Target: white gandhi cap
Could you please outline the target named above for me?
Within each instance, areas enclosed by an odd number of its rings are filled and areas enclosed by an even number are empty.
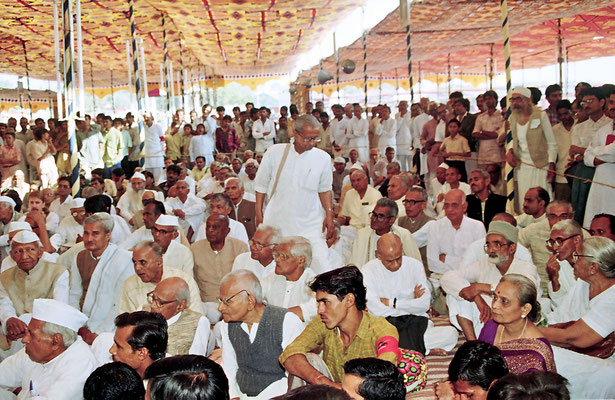
[[[41,244],[38,237],[34,232],[26,230],[22,230],[15,235],[12,240],[13,243],[17,243],[24,244],[36,242],[40,245]]]
[[[0,203],[4,203],[8,204],[14,208],[16,205],[15,201],[10,197],[8,196],[0,196]]]
[[[71,209],[75,208],[79,208],[84,207],[85,199],[83,198],[74,198],[71,203],[70,207]]]
[[[178,218],[175,216],[161,214],[156,221],[155,224],[159,225],[168,226],[179,226]]]
[[[144,181],[146,181],[146,179],[144,175],[140,172],[135,172],[131,178],[130,180],[132,181],[134,179],[140,179]]]
[[[21,231],[23,230],[28,231],[32,231],[31,226],[28,222],[22,221],[14,221],[10,223],[9,222],[7,233],[12,233],[16,231]]]
[[[76,332],[82,327],[84,326],[88,319],[86,315],[82,313],[75,308],[62,302],[52,299],[34,299],[33,306],[32,318],[42,321],[51,323],[68,328]]]

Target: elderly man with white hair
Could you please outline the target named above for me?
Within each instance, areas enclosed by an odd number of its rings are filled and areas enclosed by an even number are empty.
[[[230,397],[242,399],[268,399],[284,393],[288,390],[287,374],[278,359],[282,352],[303,330],[303,324],[297,316],[286,309],[264,303],[261,285],[257,277],[249,271],[237,270],[226,275],[221,279],[219,303],[218,308],[222,315],[223,321],[220,325],[222,356],[222,366],[229,380]]]
[[[85,381],[96,366],[96,361],[88,346],[77,334],[78,329],[88,320],[87,316],[67,304],[51,299],[35,299],[33,303],[32,317],[25,335],[22,340],[26,347],[0,363],[0,399],[36,399],[72,400],[81,398]],[[11,391],[21,388],[19,395],[15,396]]]
[[[259,165],[258,161],[250,157],[244,164],[244,170],[245,174],[240,174],[239,177],[243,183],[246,193],[249,193],[255,195],[255,180]]]
[[[142,152],[144,160],[144,168],[152,172],[154,176],[154,181],[158,182],[162,173],[162,170],[164,166],[164,133],[160,125],[154,123],[154,119],[151,113],[147,113],[143,115],[144,121],[144,146]]]
[[[275,268],[274,255],[273,257],[274,248],[280,241],[282,237],[280,229],[274,226],[261,224],[257,229],[253,237],[249,241],[249,247],[250,251],[238,255],[233,262],[232,270],[245,269],[253,273],[261,280],[274,273]]]
[[[479,260],[463,268],[446,272],[440,279],[440,283],[447,296],[450,322],[457,328],[462,330],[467,340],[476,340],[485,322],[490,319],[492,294],[503,275],[514,273],[523,275],[532,281],[538,289],[539,298],[541,297],[540,280],[536,266],[529,262],[520,260],[514,257],[518,239],[518,231],[516,227],[504,221],[491,221],[484,246],[484,250],[488,257]]]
[[[145,176],[140,172],[135,172],[130,179],[131,187],[118,199],[117,208],[119,210],[119,214],[132,226],[134,226],[133,216],[138,211],[143,209],[142,198],[145,188]]]
[[[129,312],[140,310],[147,302],[148,294],[163,280],[172,277],[179,277],[186,281],[190,290],[190,308],[194,311],[202,314],[203,310],[201,305],[199,288],[193,278],[191,271],[189,274],[171,266],[174,264],[164,264],[162,254],[162,249],[155,241],[145,241],[138,244],[135,248],[132,255],[132,261],[134,268],[134,274],[123,282],[120,296],[118,313]]]
[[[276,306],[286,308],[297,315],[300,319],[306,323],[316,316],[317,307],[313,290],[309,289],[309,284],[317,274],[310,267],[312,256],[311,242],[300,236],[284,237],[274,249],[275,272],[262,280],[263,294],[267,303]]]
[[[174,185],[177,192],[177,197],[168,197],[165,203],[165,207],[168,213],[171,213],[188,222],[194,233],[196,233],[203,221],[204,214],[207,207],[205,202],[191,193],[188,185],[184,180],[180,180]]]
[[[508,151],[506,156],[508,164],[514,168],[516,211],[520,209],[520,200],[524,198],[525,193],[529,188],[540,186],[552,194],[551,186],[556,168],[555,164],[557,157],[557,142],[553,133],[551,124],[546,113],[532,104],[531,99],[531,91],[524,87],[517,87],[511,90],[510,105],[512,112],[510,119],[510,128],[513,140],[512,146]]]
[[[0,196],[0,234],[7,234],[7,227],[9,223],[15,221],[19,220],[22,216],[19,212],[15,211],[16,204],[14,200],[10,197],[6,196]]]
[[[111,243],[110,239],[114,224],[114,220],[109,214],[101,212],[92,215],[85,219],[83,240],[84,250],[72,255],[68,260],[70,272],[70,287],[69,304],[81,309],[88,317],[87,329],[80,333],[87,342],[90,333],[111,332],[114,328],[114,319],[117,313],[122,284],[133,272],[130,253]]]
[[[271,146],[264,156],[256,178],[256,225],[262,222],[279,226],[285,236],[301,235],[310,241],[314,259],[321,265],[328,265],[328,250],[325,239],[335,235],[332,190],[331,158],[327,153],[315,147],[319,141],[321,125],[317,119],[310,115],[304,115],[297,119],[294,126],[295,131],[294,142],[290,144],[279,144]],[[268,195],[269,201],[267,207],[263,209],[265,199]]]
[[[30,230],[21,230],[12,238],[10,256],[14,261],[16,265],[0,273],[0,323],[9,340],[13,342],[11,355],[21,347],[15,342],[26,334],[27,326],[19,317],[32,312],[32,302],[38,298],[51,298],[68,303],[69,283],[69,276],[66,266],[47,261],[42,258],[44,252],[38,237]]]
[[[17,265],[15,260],[11,257],[10,252],[10,244],[12,243],[12,239],[21,231],[32,231],[31,227],[29,223],[24,221],[17,221],[11,222],[8,226],[8,234],[4,236],[3,240],[6,240],[7,246],[6,250],[8,254],[3,260],[0,268],[0,272],[4,272],[8,269]],[[51,254],[43,250],[43,254],[41,258],[43,260],[51,262],[56,262],[59,254],[55,253]]]

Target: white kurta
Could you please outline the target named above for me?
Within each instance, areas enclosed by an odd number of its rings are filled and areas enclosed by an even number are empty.
[[[342,117],[341,121],[333,117],[329,125],[329,133],[331,142],[341,147],[342,149],[339,153],[339,155],[345,155],[346,151],[347,142],[346,138],[346,134],[351,120]]]
[[[252,130],[252,135],[255,140],[255,153],[263,153],[270,147],[274,144],[274,140],[276,137],[276,133],[274,124],[272,120],[268,119],[263,123],[260,119],[254,122]],[[269,131],[269,134],[265,135],[263,134]]]
[[[528,121],[525,125],[517,124],[517,131],[519,151],[521,162],[525,163],[517,167],[516,178],[518,190],[515,194],[516,199],[523,199],[526,193],[530,188],[539,186],[547,190],[550,196],[552,196],[552,185],[547,184],[547,168],[539,169],[533,166],[534,163],[530,156],[526,135],[529,127],[535,128],[542,124],[543,131],[547,144],[548,163],[556,163],[557,157],[557,142],[553,133],[549,119],[546,113],[542,111],[540,120],[536,119]]]
[[[205,157],[206,164],[209,165],[214,159],[213,155],[215,148],[215,143],[213,134],[207,133],[208,134],[198,135],[192,136],[189,147],[189,152],[191,161],[194,162],[196,161],[196,157],[201,156]]]
[[[612,121],[597,132],[586,151],[584,157],[584,163],[588,166],[594,166],[594,160],[599,159],[606,162],[597,166],[592,180],[610,185],[615,186],[615,140],[615,133]],[[610,187],[597,184],[592,184],[589,192],[584,219],[584,226],[589,226],[594,216],[600,213],[606,213],[615,215],[615,202],[613,201],[614,189]],[[606,145],[608,139],[611,143]]]
[[[191,276],[193,275],[194,263],[193,254],[189,248],[179,242],[179,241],[174,240],[170,242],[166,252],[163,255],[163,264],[185,272]]]
[[[120,198],[117,203],[117,207],[120,211],[120,216],[124,218],[128,223],[132,219],[133,215],[138,211],[143,209],[142,199],[143,191],[139,193],[135,191],[130,187]]]
[[[63,203],[59,197],[53,200],[49,207],[49,211],[57,214],[60,218],[60,220],[71,214],[70,211],[72,200],[72,196],[69,194]]]
[[[395,115],[396,125],[396,146],[397,144],[396,154],[397,156],[402,155],[411,155],[411,148],[413,144],[412,129],[412,124],[413,120],[409,111],[402,117],[399,112]]]
[[[290,145],[290,150],[284,166],[280,175],[275,194],[270,198],[264,214],[263,223],[278,226],[281,230],[283,236],[302,236],[309,240],[312,246],[313,258],[317,258],[322,266],[327,264],[327,249],[322,228],[325,213],[320,201],[319,193],[332,191],[332,173],[330,156],[322,150],[315,148],[300,154],[294,150],[294,146]],[[278,169],[286,144],[279,144],[271,147],[266,153],[258,170],[255,182],[256,191],[270,196]]]
[[[386,147],[391,147],[396,149],[396,121],[391,118],[388,119],[378,124],[376,131],[376,135],[379,136],[378,147],[381,154],[385,154]]]
[[[196,232],[203,222],[204,213],[207,207],[204,201],[189,193],[184,203],[177,197],[173,197],[167,198],[166,202],[164,203],[167,213],[172,215],[174,210],[182,210],[185,215],[185,219],[191,226],[194,232]]]
[[[350,129],[346,130],[347,146],[348,150],[357,149],[359,156],[359,162],[365,163],[369,161],[369,140],[368,136],[369,128],[369,121],[365,119],[360,119],[353,117],[350,121]]]
[[[275,261],[273,261],[265,267],[257,260],[251,259],[251,252],[246,252],[238,255],[233,262],[232,271],[235,271],[241,269],[245,269],[255,274],[261,282],[270,275],[275,273]]]
[[[123,282],[134,273],[131,253],[110,243],[103,253],[92,275],[81,311],[89,317],[87,324],[88,328],[95,333],[114,331],[114,319],[118,314],[118,308]],[[66,264],[70,271],[70,287],[69,304],[79,309],[79,302],[83,292],[81,276],[77,266],[77,255],[80,251],[73,251]]]
[[[484,224],[480,221],[474,220],[464,216],[459,229],[455,229],[452,225],[449,219],[445,217],[430,224],[428,234],[427,255],[429,268],[432,272],[441,274],[459,268],[464,253],[468,246],[473,242],[480,239],[484,239],[486,234]],[[446,254],[445,262],[440,261],[439,254]]]
[[[145,124],[143,125],[144,131],[144,146],[142,152],[144,159],[144,168],[164,168],[164,146],[163,148],[164,133],[160,125],[154,124],[150,127]]]
[[[376,259],[370,261],[364,265],[362,271],[367,292],[368,311],[375,317],[394,317],[408,315],[414,315],[429,318],[427,314],[431,300],[430,287],[427,280],[422,263],[412,258],[403,256],[401,268],[394,272],[386,269],[380,260]],[[456,344],[458,336],[457,331],[451,327],[435,327],[430,320],[424,336],[424,340],[427,351],[436,348],[441,348],[449,351],[453,349]],[[414,295],[414,288],[418,285],[426,290],[418,299]],[[381,297],[389,300],[389,307],[380,301]],[[394,308],[393,305],[394,299],[396,299]]]
[[[315,294],[308,286],[311,281],[315,278],[316,274],[311,268],[307,268],[297,281],[288,281],[284,276],[273,273],[261,281],[264,298],[268,304],[284,308],[300,307],[306,324],[317,315],[317,304],[315,298]]]
[[[588,356],[555,346],[553,346],[554,356],[558,372],[569,380],[570,386],[571,398],[591,398],[600,399],[615,398],[615,360],[615,356],[605,359]],[[615,318],[613,312],[615,305],[615,285],[589,300],[589,284],[579,278],[560,305],[551,313],[546,316],[549,324],[563,322],[574,321],[581,319],[588,326],[603,338],[615,330]]]
[[[91,373],[98,365],[88,345],[78,336],[76,341],[62,353],[46,364],[40,364],[32,361],[23,349],[16,354],[3,361],[0,365],[0,387],[11,389],[21,387],[22,390],[16,399],[25,399],[73,400],[82,398],[84,383]],[[0,391],[0,398],[14,398],[11,394]]]
[[[221,336],[222,358],[222,366],[229,381],[229,388],[230,398],[251,399],[265,400],[286,393],[288,386],[286,377],[272,383],[266,388],[256,397],[248,397],[239,390],[236,379],[238,368],[237,360],[235,351],[230,341],[228,333],[228,323],[223,321],[219,323]],[[283,322],[283,333],[281,347],[286,348],[303,330],[304,326],[301,320],[295,314],[288,312],[285,316]],[[259,326],[258,322],[252,325],[249,331],[246,323],[241,323],[241,327],[249,336],[250,343],[254,343]]]

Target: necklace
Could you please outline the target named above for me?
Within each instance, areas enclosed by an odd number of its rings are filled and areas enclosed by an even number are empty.
[[[499,343],[502,344],[503,335],[505,328],[504,324],[500,333]],[[527,325],[527,321],[528,321],[526,318],[524,326],[521,333],[517,339],[520,339],[523,335]]]

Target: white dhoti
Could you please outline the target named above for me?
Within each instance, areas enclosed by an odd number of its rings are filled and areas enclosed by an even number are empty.
[[[537,187],[541,187],[548,191],[550,197],[553,197],[551,185],[547,183],[547,170],[539,169],[529,165],[522,164],[516,169],[515,174],[517,192],[515,194],[520,210],[522,209],[522,205],[525,194],[530,188]]]
[[[429,354],[430,350],[435,349],[443,349],[450,352],[455,346],[458,340],[458,332],[453,326],[442,326],[436,327],[430,319],[427,329],[424,334],[424,342],[426,350],[426,354]]]
[[[557,370],[558,373],[569,380],[570,399],[610,399],[615,398],[615,362],[612,357],[608,359],[602,359],[582,354],[556,346],[552,346]]]
[[[456,317],[459,316],[465,318],[471,321],[473,325],[476,336],[477,338],[479,336],[484,324],[480,320],[480,313],[475,303],[457,299],[453,296],[450,295],[446,296],[446,301],[449,311],[449,318],[452,325],[461,331],[461,328]]]

